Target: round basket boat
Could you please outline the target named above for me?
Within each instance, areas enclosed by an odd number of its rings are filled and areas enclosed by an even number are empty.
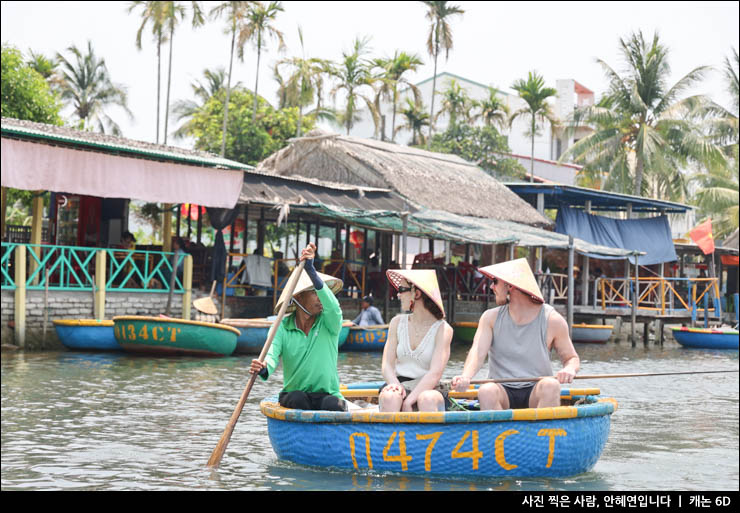
[[[613,329],[613,325],[572,324],[572,335],[571,337],[573,342],[588,343],[606,343],[611,336]]]
[[[115,338],[124,350],[129,352],[166,355],[221,356],[231,355],[235,351],[239,331],[235,328],[221,324],[164,317],[136,316],[117,316],[113,318]]]
[[[267,318],[239,319],[226,318],[221,320],[220,323],[236,328],[240,333],[237,339],[237,345],[235,350],[235,354],[260,354],[268,335],[270,329],[273,323],[273,319]],[[339,334],[338,345],[340,347],[345,343],[348,337],[350,328],[353,324],[352,321],[344,320]]]
[[[87,351],[93,350],[98,351],[121,351],[122,348],[117,341],[114,335],[114,322],[110,320],[82,319],[60,319],[53,321],[58,338],[67,349]]]
[[[383,325],[361,326],[353,326],[349,328],[349,333],[346,342],[341,348],[345,351],[366,351],[370,352],[375,351],[383,351],[387,337],[388,324]]]
[[[703,328],[673,327],[672,329],[673,335],[676,341],[683,346],[695,348],[714,349],[732,349],[737,350],[739,347],[739,334],[738,330],[727,329],[723,330],[719,329]]]
[[[561,396],[563,407],[493,411],[477,411],[386,413],[363,409],[341,412],[292,410],[280,406],[275,397],[264,399],[259,406],[267,419],[269,438],[278,458],[301,464],[358,471],[396,472],[418,475],[462,477],[565,477],[580,474],[593,468],[604,448],[610,431],[610,416],[617,408],[617,402],[610,398],[600,398],[598,389],[585,390],[563,390]],[[377,390],[344,390],[345,398],[377,397]],[[477,393],[473,390],[460,395]]]
[[[454,336],[454,340],[467,343],[472,343],[478,326],[478,321],[471,322],[463,321],[455,322],[452,324]]]

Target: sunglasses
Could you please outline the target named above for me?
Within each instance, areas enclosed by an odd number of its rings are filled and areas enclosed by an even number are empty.
[[[413,287],[398,286],[397,291],[399,294],[411,291]]]

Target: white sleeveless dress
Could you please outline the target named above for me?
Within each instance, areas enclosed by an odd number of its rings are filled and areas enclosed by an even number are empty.
[[[402,384],[407,388],[413,389],[420,378],[422,378],[430,369],[435,347],[435,341],[438,330],[444,321],[443,319],[437,320],[429,329],[417,347],[412,350],[410,345],[408,325],[408,319],[409,315],[403,315],[399,320],[397,329],[396,368],[396,375],[411,378],[412,381],[407,381]]]

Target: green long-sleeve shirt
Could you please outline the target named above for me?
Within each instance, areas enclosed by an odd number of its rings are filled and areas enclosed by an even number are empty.
[[[307,335],[295,325],[295,312],[283,320],[278,328],[265,360],[269,377],[282,359],[284,383],[283,392],[289,392],[298,390],[306,392],[323,392],[342,398],[339,388],[339,380],[337,371],[338,337],[342,322],[342,312],[338,301],[328,286],[324,286],[316,292],[323,306],[323,311],[317,317],[308,335]]]

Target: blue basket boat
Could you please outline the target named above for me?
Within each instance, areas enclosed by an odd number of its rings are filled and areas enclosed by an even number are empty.
[[[739,334],[738,330],[729,329],[719,330],[721,329],[701,328],[675,327],[672,330],[675,340],[684,347],[711,349],[731,349],[738,350],[739,346]]]
[[[110,320],[82,319],[59,319],[53,321],[57,335],[62,344],[68,349],[82,351],[122,351],[123,349],[117,341],[114,335],[114,322]]]
[[[370,352],[375,351],[383,352],[387,338],[388,324],[384,325],[362,326],[352,326],[349,330],[349,334],[346,342],[342,348],[343,351],[366,351]]]
[[[237,345],[234,354],[260,354],[274,320],[274,318],[260,318],[246,319],[230,318],[222,319],[219,323],[235,328],[241,333],[237,338]],[[344,320],[340,332],[337,346],[341,347],[347,340],[352,322],[348,320]]]
[[[279,405],[275,396],[260,402],[261,411],[267,418],[269,438],[278,458],[300,464],[353,471],[395,472],[426,476],[471,477],[568,477],[587,472],[595,466],[606,444],[610,429],[610,416],[617,408],[617,402],[610,398],[601,398],[599,389],[576,389],[561,391],[562,407],[492,411],[474,411],[381,413],[366,408],[346,412],[306,411],[287,409]],[[377,397],[377,390],[345,389],[342,393],[349,399]],[[453,398],[473,397],[477,392],[472,390],[464,393],[450,392]]]
[[[611,336],[613,329],[612,325],[573,324],[571,337],[573,342],[588,343],[606,343]]]

